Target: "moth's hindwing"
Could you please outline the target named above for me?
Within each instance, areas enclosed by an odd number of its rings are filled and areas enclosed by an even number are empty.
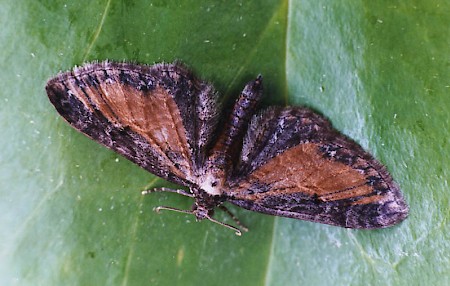
[[[215,128],[218,109],[216,102],[216,93],[210,85],[198,80],[180,64],[158,64],[153,66],[131,65],[133,64],[102,62],[104,63],[89,64],[70,72],[63,73],[50,80],[46,87],[50,100],[57,110],[72,126],[88,136],[122,155],[147,170],[163,178],[179,184],[188,185],[196,171],[205,159],[207,146]]]
[[[407,217],[408,208],[398,187],[384,167],[356,143],[334,130],[328,121],[321,116],[306,108],[289,107],[284,109],[278,108],[270,108],[260,115],[253,118],[243,144],[243,148],[238,164],[228,183],[227,195],[230,202],[247,209],[274,215],[294,218],[351,228],[381,228],[395,224]]]

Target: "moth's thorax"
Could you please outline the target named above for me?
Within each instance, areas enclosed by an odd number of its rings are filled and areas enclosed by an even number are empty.
[[[198,178],[198,184],[199,188],[208,194],[214,196],[219,196],[223,194],[224,182],[224,176],[223,171],[215,169],[216,170],[212,169],[206,171],[203,175]]]

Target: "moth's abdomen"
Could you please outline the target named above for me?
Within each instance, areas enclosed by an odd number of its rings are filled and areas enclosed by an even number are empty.
[[[229,159],[238,156],[239,150],[242,143],[242,139],[248,126],[250,120],[254,114],[261,97],[262,91],[262,86],[261,77],[259,76],[256,80],[249,82],[245,87],[236,101],[228,120],[227,120],[223,129],[219,136],[217,141],[212,150],[212,157],[217,156],[226,157],[223,159],[212,159],[219,162],[224,159],[224,163],[228,163]]]

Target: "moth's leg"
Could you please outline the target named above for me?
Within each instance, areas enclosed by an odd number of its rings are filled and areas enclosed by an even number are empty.
[[[220,205],[219,208],[229,215],[233,220],[243,231],[247,232],[248,230],[248,228],[242,224],[236,216],[227,208],[223,205]]]
[[[158,213],[161,211],[159,210],[168,210],[177,212],[182,213],[189,214],[193,214],[193,211],[189,210],[184,210],[171,207],[165,206],[159,206],[153,209]]]
[[[209,216],[206,216],[207,219],[215,223],[230,229],[234,230],[236,235],[241,236],[242,234],[241,230],[240,229],[228,224],[218,221],[213,218]],[[163,206],[159,206],[153,209],[159,213],[161,209],[162,210],[168,210],[181,213],[189,214],[193,214],[195,213],[191,210],[184,210],[171,207]],[[245,231],[247,231],[247,228],[243,227],[237,220],[237,222],[241,227]],[[231,212],[228,213],[232,215]]]
[[[150,189],[142,191],[142,195],[146,195],[149,194],[153,192],[170,192],[179,194],[190,197],[194,197],[193,194],[181,189],[173,189],[162,187],[163,188],[158,188]],[[153,209],[158,213],[162,210],[168,210],[178,212],[180,213],[193,214],[193,210],[183,210],[171,207],[165,206],[159,206]]]
[[[220,225],[235,231],[235,234],[239,236],[243,235],[242,234],[241,230],[238,228],[223,222],[221,222],[209,216],[206,216],[206,218],[212,222],[213,222]]]
[[[146,195],[155,192],[167,192],[176,193],[185,196],[193,198],[194,196],[193,194],[185,190],[179,189],[174,189],[162,187],[160,188],[155,188],[142,191],[142,195]]]
[[[241,236],[242,233],[241,233],[240,229],[237,228],[233,226],[216,220],[209,216],[206,216],[206,218],[212,222],[213,222],[222,226],[226,227],[235,231],[236,235]],[[154,210],[159,213],[161,209],[162,210],[168,210],[177,212],[182,213],[189,214],[193,214],[195,213],[191,210],[183,210],[171,207],[163,206],[161,206],[154,208]]]

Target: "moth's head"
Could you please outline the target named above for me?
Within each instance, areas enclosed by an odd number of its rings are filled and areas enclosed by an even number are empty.
[[[209,219],[213,216],[214,212],[214,210],[212,209],[210,209],[200,204],[194,203],[192,212],[195,216],[198,222],[199,221],[205,219]]]

